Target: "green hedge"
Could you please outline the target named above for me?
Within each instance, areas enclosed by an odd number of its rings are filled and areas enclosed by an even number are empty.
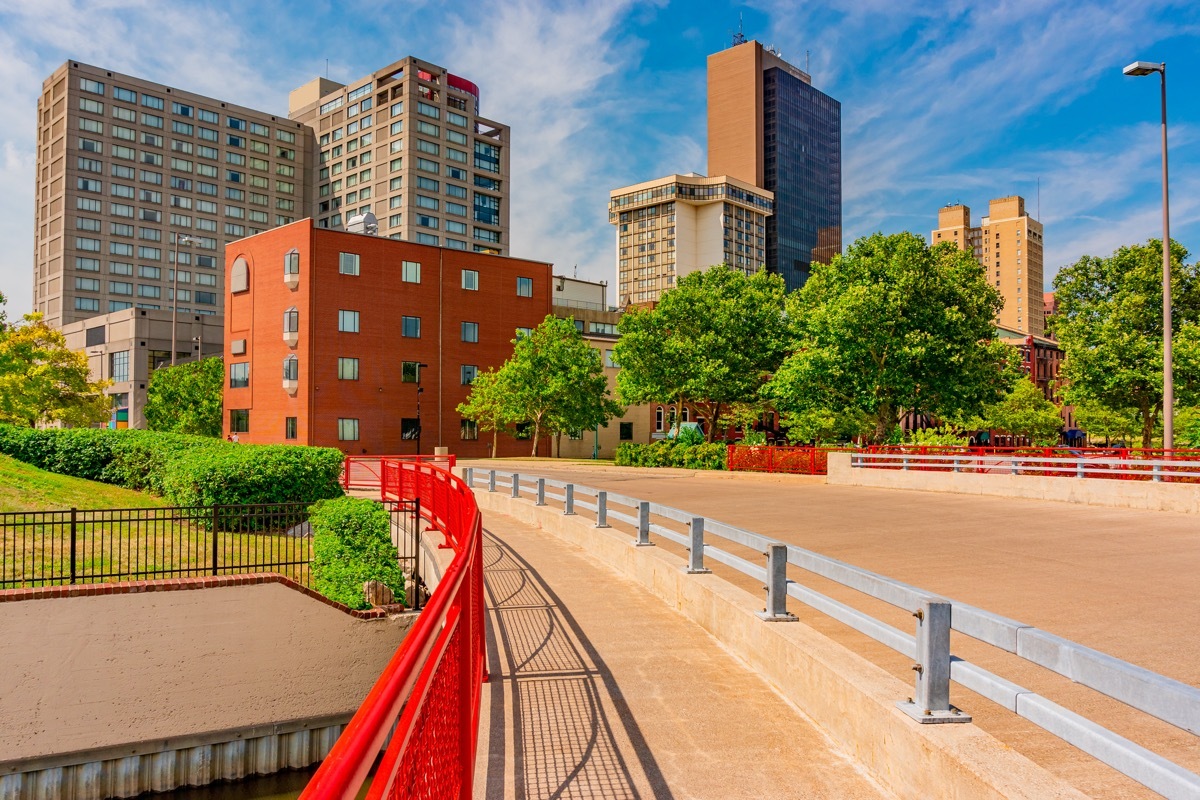
[[[76,429],[35,429],[0,425],[0,452],[50,472],[154,492],[177,505],[199,505],[247,503],[309,502],[341,496],[342,492],[338,480],[343,458],[337,449],[274,445],[242,445],[208,437],[136,430]]]
[[[722,470],[726,468],[727,446],[721,443],[679,444],[673,441],[663,441],[646,444],[626,443],[619,445],[616,454],[615,463],[619,466],[654,467],[675,467],[693,469]]]
[[[398,603],[404,600],[404,577],[398,562],[398,551],[390,539],[391,515],[380,503],[365,499],[344,497],[315,503],[310,510],[310,521],[313,532],[313,558],[311,566],[314,589],[325,597],[355,609],[368,608],[363,589],[365,581],[375,580],[387,585],[393,592]]]

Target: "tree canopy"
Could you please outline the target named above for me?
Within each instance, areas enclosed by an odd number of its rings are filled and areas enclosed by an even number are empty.
[[[909,233],[863,237],[825,265],[817,264],[804,287],[787,298],[787,317],[792,328],[793,350],[764,391],[782,413],[808,419],[816,411],[825,419],[868,419],[876,442],[885,439],[905,411],[948,417],[977,413],[1006,394],[1016,377],[1014,351],[995,339],[995,317],[1003,301],[972,256],[947,242],[930,249],[922,237]]]
[[[1147,244],[1122,247],[1109,257],[1084,256],[1059,272],[1054,281],[1057,310],[1050,323],[1066,355],[1061,371],[1066,401],[1082,406],[1102,407],[1116,413],[1135,412],[1141,424],[1142,447],[1150,447],[1156,426],[1160,424],[1163,398],[1162,240],[1150,239]],[[1185,265],[1189,252],[1176,242],[1170,244],[1175,399],[1186,406],[1200,401],[1200,271],[1195,264]]]
[[[619,328],[621,335],[613,353],[622,370],[618,376],[618,393],[623,403],[666,402],[692,403],[706,416],[709,441],[715,437],[722,415],[734,403],[755,402],[764,382],[782,361],[788,340],[784,316],[784,282],[780,276],[761,271],[751,276],[723,264],[686,275],[675,287],[667,291],[653,309],[634,309],[623,315]]]
[[[1058,443],[1062,427],[1062,420],[1058,406],[1046,399],[1041,388],[1030,379],[1016,380],[1012,389],[1004,398],[988,407],[984,415],[988,427],[1004,431],[1012,435],[1027,437],[1034,445],[1053,445]]]
[[[492,433],[491,457],[496,457],[498,433],[510,425],[509,411],[505,403],[505,391],[499,379],[499,373],[493,369],[477,374],[471,385],[471,390],[466,402],[459,404],[456,409],[463,417],[476,423],[480,430]]]
[[[3,298],[0,294],[0,422],[30,427],[45,424],[87,425],[103,421],[110,415],[110,402],[102,390],[111,382],[91,380],[86,354],[68,349],[63,334],[45,324],[40,313],[26,314],[21,321],[10,326],[5,324],[2,311]]]
[[[144,413],[150,430],[219,437],[222,431],[223,413],[224,366],[223,358],[218,356],[157,369],[152,373],[148,386]]]

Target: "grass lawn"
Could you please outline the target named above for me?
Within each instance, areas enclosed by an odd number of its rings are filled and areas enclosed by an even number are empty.
[[[164,500],[149,494],[44,471],[4,455],[0,455],[0,512],[68,509],[72,507],[87,508],[123,508],[162,507],[168,505]]]

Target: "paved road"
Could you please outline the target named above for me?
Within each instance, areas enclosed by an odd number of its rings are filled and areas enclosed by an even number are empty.
[[[1052,502],[824,485],[818,478],[596,467],[592,465],[504,461],[462,463],[569,480],[671,505],[763,533],[1050,631],[1185,682],[1200,687],[1200,520],[1185,514],[1086,507]],[[1195,737],[1129,711],[1126,707],[997,650],[956,635],[954,651],[1171,757],[1192,771],[1200,771],[1200,748]],[[981,727],[1096,797],[1152,797],[1135,784],[1023,720],[956,686],[953,701],[972,713]],[[908,682],[911,664],[893,652],[803,607],[792,608],[808,623]],[[808,575],[806,584],[867,610],[906,630],[912,625],[905,614]],[[752,592],[759,585],[735,574],[729,577]]]

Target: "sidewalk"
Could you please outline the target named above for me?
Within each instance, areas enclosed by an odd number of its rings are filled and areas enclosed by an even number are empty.
[[[506,517],[489,513],[485,518],[485,596],[489,624],[488,658],[491,680],[484,690],[475,796],[519,800],[547,798],[871,798],[890,797],[829,742],[819,730],[703,630],[624,577],[589,558],[582,550]]]

